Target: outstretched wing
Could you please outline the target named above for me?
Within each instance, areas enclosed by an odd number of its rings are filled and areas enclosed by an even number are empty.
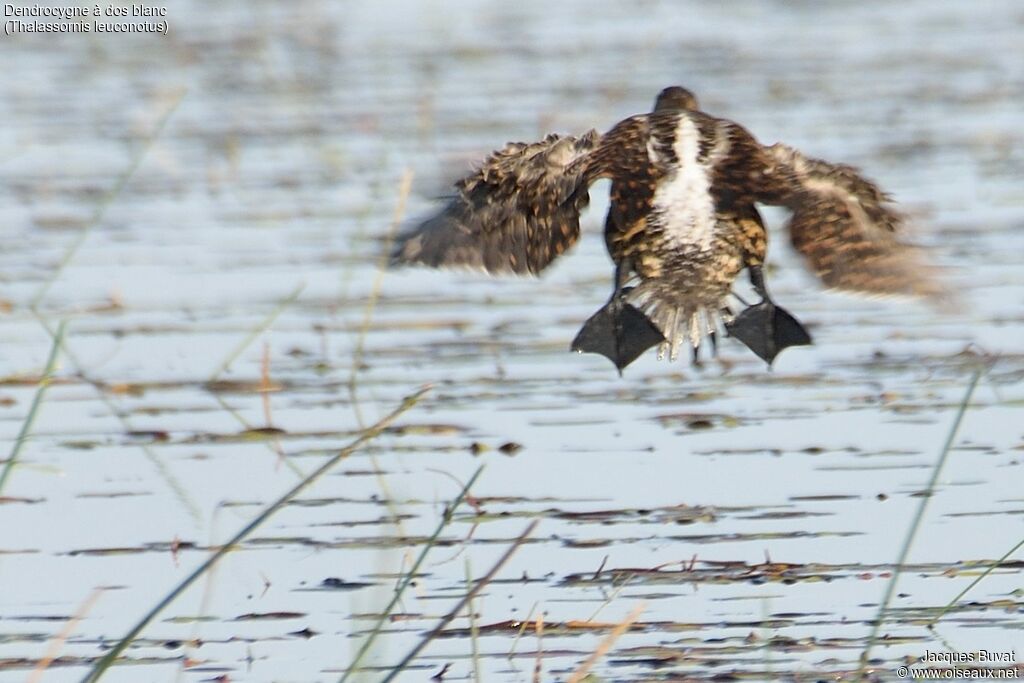
[[[436,267],[462,266],[482,269],[491,273],[539,273],[577,241],[579,234],[579,214],[589,201],[586,157],[599,145],[600,137],[595,130],[580,137],[551,135],[536,144],[511,143],[491,155],[476,172],[456,183],[457,193],[440,212],[399,237],[391,258],[391,265],[420,264]]]
[[[764,149],[772,162],[781,166],[782,175],[794,185],[783,203],[793,211],[788,227],[792,244],[805,258],[813,272],[829,287],[875,294],[899,294],[938,298],[945,294],[921,249],[900,241],[898,234],[904,219],[891,205],[889,196],[852,167],[811,158],[786,145],[777,144]]]

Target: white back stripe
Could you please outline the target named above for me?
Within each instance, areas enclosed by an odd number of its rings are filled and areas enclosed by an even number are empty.
[[[678,248],[690,248],[697,247],[702,250],[711,250],[716,220],[713,199],[710,193],[710,168],[698,162],[700,143],[700,132],[691,118],[682,112],[676,129],[673,149],[678,160],[678,168],[661,182],[653,198],[654,207],[666,237],[672,245]]]

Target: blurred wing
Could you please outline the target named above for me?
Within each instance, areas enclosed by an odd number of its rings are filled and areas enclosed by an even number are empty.
[[[805,258],[812,271],[829,287],[878,295],[893,294],[939,298],[946,295],[932,267],[928,265],[923,250],[900,241],[897,235],[903,224],[903,216],[891,207],[890,198],[873,183],[861,176],[855,168],[806,157],[798,151],[785,145],[777,144],[765,149],[776,163],[780,163],[796,187],[784,203],[793,211],[788,227],[792,244]]]
[[[398,238],[391,260],[391,265],[420,264],[435,267],[461,267],[479,268],[491,273],[539,273],[577,241],[579,234],[579,213],[589,202],[585,157],[598,146],[600,137],[595,130],[581,137],[552,135],[534,144],[512,143],[491,155],[476,172],[456,183],[457,193],[441,211]]]

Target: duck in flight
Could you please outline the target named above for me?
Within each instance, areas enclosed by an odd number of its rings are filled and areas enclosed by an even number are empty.
[[[579,215],[589,202],[589,185],[600,179],[611,179],[610,206],[603,230],[607,249],[616,266],[611,299],[582,326],[571,347],[577,351],[598,353],[610,359],[620,371],[653,346],[674,360],[687,342],[697,363],[702,339],[709,338],[714,348],[720,327],[770,364],[784,348],[810,344],[812,338],[796,318],[772,301],[765,282],[766,230],[755,204],[779,205],[792,212],[787,225],[791,243],[826,286],[871,294],[899,294],[935,297],[941,293],[916,248],[897,240],[902,218],[891,206],[889,196],[852,167],[811,158],[784,144],[764,146],[739,124],[701,112],[694,94],[678,86],[660,92],[652,113],[628,117],[603,135],[593,130],[579,137],[550,135],[538,143],[511,143],[490,155],[476,171],[456,183],[457,194],[437,213],[398,238],[390,263],[479,268],[491,273],[539,274],[580,238]],[[748,306],[731,289],[744,268],[760,301]],[[733,298],[747,307],[734,314]]]

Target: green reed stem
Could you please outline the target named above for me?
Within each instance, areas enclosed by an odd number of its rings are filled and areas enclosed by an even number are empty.
[[[188,493],[186,489],[152,448],[145,444],[139,444],[140,449],[153,465],[191,517],[197,526],[202,526],[202,515],[198,506]],[[80,379],[90,385],[96,391],[99,398],[127,432],[134,429],[131,421],[118,407],[107,393],[107,388],[102,382],[90,377],[83,364],[74,352],[70,345],[65,342],[62,346],[63,357],[71,363]],[[52,339],[56,340],[57,333],[39,311],[33,311],[33,314]]]
[[[29,308],[34,311],[38,309],[50,289],[74,257],[96,225],[101,222],[109,207],[120,194],[140,165],[143,158],[164,129],[167,123],[185,96],[186,90],[182,91],[161,117],[153,131],[135,153],[127,169],[121,174],[113,187],[105,194],[96,207],[89,221],[79,232],[77,236],[68,247],[56,267],[42,284],[29,303]]]
[[[210,377],[209,382],[217,380],[257,337],[269,328],[284,311],[298,299],[305,287],[305,283],[301,283],[287,296],[280,300],[273,310],[236,345],[227,355]]]
[[[392,670],[388,674],[381,683],[391,683],[447,626],[476,596],[489,583],[505,564],[532,533],[540,520],[534,520],[526,528],[513,542],[490,570],[463,597],[458,603]]]
[[[91,683],[98,680],[120,655],[158,615],[198,579],[208,572],[221,559],[286,504],[337,464],[383,432],[392,422],[415,405],[430,388],[425,387],[402,400],[401,404],[389,414],[365,430],[355,439],[266,508],[234,536],[217,550],[143,617],[94,667],[83,679],[83,683]]]
[[[982,370],[977,370],[972,376],[968,387],[960,404],[955,418],[931,475],[905,539],[894,568],[893,575],[888,584],[863,652],[861,656],[856,680],[862,680],[867,668],[870,652],[876,641],[898,583],[904,565],[908,557],[909,553],[950,451],[955,440],[972,397],[982,375]]]
[[[2,493],[5,484],[13,468],[28,437],[48,387],[51,384],[65,335],[66,321],[61,321],[55,334],[43,375],[39,380],[37,390],[27,415],[16,438],[15,442],[0,476],[0,493]]]
[[[433,533],[427,540],[412,566],[401,580],[396,588],[391,600],[379,616],[370,634],[362,644],[352,662],[338,682],[343,683],[357,670],[359,665],[382,630],[385,623],[392,611],[400,601],[405,590],[415,578],[428,553],[436,544],[441,534],[450,522],[457,508],[465,501],[469,491],[484,469],[482,464],[467,482],[458,495],[446,509],[437,527]]]
[[[357,424],[362,425],[363,420],[357,393],[357,379],[364,352],[365,340],[379,299],[385,273],[387,269],[388,255],[395,234],[404,216],[406,204],[411,191],[413,171],[407,167],[403,173],[400,183],[393,219],[385,237],[385,246],[378,260],[377,269],[369,296],[364,307],[362,321],[359,328],[354,349],[348,387]]]
[[[467,605],[467,611],[470,627],[471,649],[474,677],[474,683],[482,683],[480,664],[479,637],[479,632],[476,620],[474,600],[470,600]],[[465,569],[466,587],[467,593],[471,590],[473,585],[470,559],[467,555],[464,559]]]
[[[951,610],[962,598],[995,569],[1024,546],[1024,539],[1021,540],[977,577],[942,609],[937,616],[932,619],[927,625],[929,629],[933,628],[935,624]]]

